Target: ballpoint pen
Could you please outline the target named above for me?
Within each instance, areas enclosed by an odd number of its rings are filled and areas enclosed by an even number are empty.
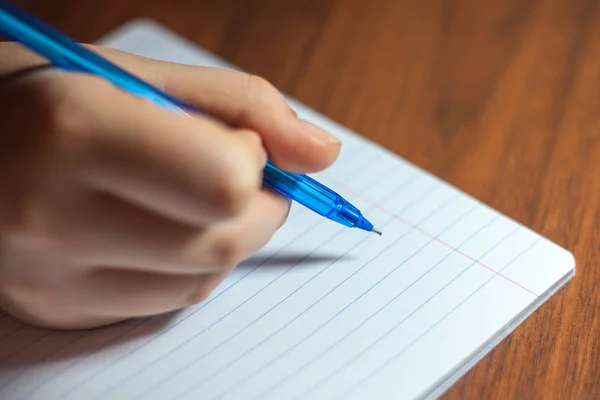
[[[123,90],[151,101],[160,106],[180,114],[187,115],[194,113],[202,114],[203,110],[198,110],[167,94],[117,66],[31,15],[4,0],[0,0],[0,32],[47,59],[56,66],[67,71],[88,73],[102,77]],[[307,175],[286,172],[267,161],[263,174],[263,184],[288,198],[301,204],[324,217],[339,223],[347,227],[360,229],[382,235],[380,231],[373,227],[372,223],[367,220],[356,207],[332,190]]]

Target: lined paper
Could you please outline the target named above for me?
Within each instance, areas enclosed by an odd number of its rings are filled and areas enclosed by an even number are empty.
[[[259,253],[239,266],[203,303],[169,316],[135,320],[102,329],[80,332],[52,332],[25,326],[7,316],[0,315],[1,366],[0,399],[305,399],[424,398],[437,396],[575,273],[574,259],[569,252],[437,178],[292,100],[288,99],[300,116],[334,133],[344,144],[340,159],[331,168],[315,175],[354,202],[385,233],[381,237],[342,227],[294,204],[288,221]],[[150,21],[135,21],[104,39],[101,44],[149,57],[197,65],[235,68]]]

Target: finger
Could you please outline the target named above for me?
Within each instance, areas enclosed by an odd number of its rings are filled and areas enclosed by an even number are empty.
[[[88,329],[121,321],[125,319],[149,316],[170,312],[204,301],[227,275],[223,273],[201,274],[193,276],[187,275],[176,275],[129,270],[119,268],[105,267],[87,271],[74,277],[66,284],[52,283],[41,288],[41,294],[39,291],[18,303],[2,301],[3,307],[14,316],[36,326],[58,329]]]
[[[0,42],[0,84],[9,77],[14,75],[23,70],[38,66],[45,66],[49,64],[47,59],[44,58],[33,52],[26,50],[20,43],[14,42]]]
[[[151,316],[176,310],[202,301],[207,298],[226,276],[226,273],[200,274],[194,276],[186,275],[176,275],[129,270],[108,267],[98,269],[86,275],[79,283],[79,303],[78,308],[95,319],[100,318],[120,320],[135,317]]]
[[[58,150],[57,163],[71,163],[65,170],[72,171],[81,182],[97,190],[102,190],[166,216],[190,224],[199,225],[236,216],[247,207],[248,199],[261,187],[266,155],[259,136],[251,131],[243,131],[236,134],[224,126],[205,119],[185,118],[117,90],[111,85],[99,79],[81,75],[53,72],[31,77],[29,81],[45,78],[49,74],[54,74],[53,79],[45,79],[43,95],[35,94],[29,97],[42,97],[36,101],[51,109],[42,117],[48,119],[43,125],[53,127]]]
[[[236,220],[229,220],[210,228],[189,247],[183,254],[183,259],[202,257],[203,253],[209,255],[206,265],[223,265],[233,267],[265,246],[278,229],[282,226],[289,214],[291,204],[287,199],[270,190],[266,189],[257,194],[246,213]]]
[[[170,94],[223,120],[230,124],[254,130],[260,133],[272,161],[281,168],[294,172],[312,172],[323,169],[331,165],[337,157],[341,146],[339,140],[313,124],[298,119],[279,91],[262,78],[240,72],[223,69],[190,66],[147,59],[114,50],[94,47],[93,49],[108,57],[118,64]]]
[[[244,213],[237,218],[199,229],[176,223],[109,196],[97,196],[87,201],[82,212],[77,214],[77,226],[72,228],[68,241],[72,253],[77,253],[79,261],[91,266],[98,265],[113,265],[135,270],[183,274],[216,273],[228,272],[240,262],[263,247],[282,224],[288,215],[290,206],[289,202],[277,194],[265,189],[257,193]]]

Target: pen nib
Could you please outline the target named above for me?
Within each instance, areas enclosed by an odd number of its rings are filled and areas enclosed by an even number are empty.
[[[372,231],[373,232],[380,236],[382,236],[382,232],[375,228],[373,228]]]

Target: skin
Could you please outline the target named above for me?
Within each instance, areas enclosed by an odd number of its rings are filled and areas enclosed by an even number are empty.
[[[200,302],[207,297],[237,264],[264,246],[288,216],[289,201],[261,186],[262,170],[268,158],[286,171],[311,173],[329,167],[339,155],[340,143],[334,137],[297,117],[274,87],[259,77],[231,71],[161,62],[103,48],[89,46],[109,59],[174,96],[223,120],[227,125],[201,116],[183,117],[125,93],[99,78],[42,67],[46,62],[13,43],[0,43],[0,306],[11,315],[33,325],[59,329],[95,328],[127,319],[165,313]]]

